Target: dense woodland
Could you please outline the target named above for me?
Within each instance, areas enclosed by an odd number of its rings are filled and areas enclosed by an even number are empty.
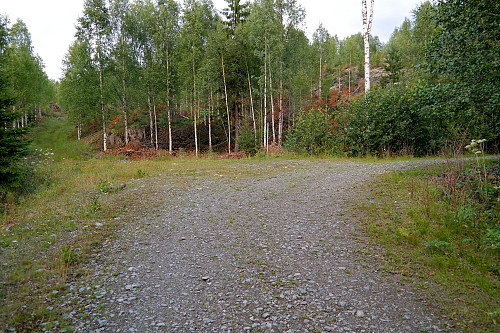
[[[75,126],[74,135],[104,151],[125,146],[131,149],[144,148],[197,153],[211,151],[229,153],[241,151],[248,153],[284,149],[301,153],[349,155],[431,155],[450,148],[461,150],[470,139],[486,139],[488,151],[498,152],[500,127],[499,98],[499,3],[495,1],[457,0],[425,2],[395,30],[389,42],[383,45],[375,35],[370,38],[371,90],[365,94],[363,35],[359,33],[342,40],[320,24],[310,41],[303,30],[304,10],[293,0],[261,0],[249,1],[227,0],[227,8],[218,14],[210,0],[187,0],[182,3],[171,0],[87,0],[77,24],[77,34],[64,59],[64,74],[59,83],[49,81],[43,71],[43,63],[33,52],[29,32],[22,20],[10,25],[7,18],[1,18],[1,74],[3,139],[19,145],[4,156],[14,156],[16,149],[23,151],[22,142],[17,140],[25,125],[40,115],[40,106],[60,107]],[[1,167],[15,174],[15,166]]]
[[[332,90],[358,92],[363,58],[363,41],[361,33],[342,41],[331,35],[321,26],[317,29],[311,43],[301,28],[305,13],[294,1],[258,1],[251,3],[240,1],[228,1],[228,7],[219,15],[210,1],[187,1],[182,4],[172,1],[146,1],[130,3],[126,1],[86,1],[84,12],[78,23],[78,34],[65,59],[65,75],[61,83],[61,104],[70,114],[78,128],[78,135],[87,136],[100,128],[99,138],[103,149],[128,143],[133,139],[152,147],[171,150],[182,149],[195,152],[210,150],[238,152],[240,144],[245,151],[254,151],[262,146],[281,146],[288,128],[300,109],[308,109],[319,101],[331,98]],[[380,44],[377,38],[372,38],[373,65],[381,65]]]

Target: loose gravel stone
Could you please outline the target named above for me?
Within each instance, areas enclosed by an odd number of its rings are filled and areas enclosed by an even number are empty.
[[[88,274],[80,287],[74,286],[66,296],[69,303],[74,304],[73,329],[77,332],[261,332],[422,332],[434,332],[448,328],[437,312],[398,276],[383,274],[378,250],[367,243],[357,228],[359,223],[350,208],[356,209],[364,184],[389,171],[410,168],[418,164],[435,162],[392,162],[374,163],[318,161],[282,161],[244,162],[235,163],[231,176],[197,172],[137,180],[127,186],[119,195],[128,195],[130,203],[120,217],[114,219],[120,224],[115,236],[103,242],[100,255],[89,263]],[[251,173],[239,173],[238,166]],[[83,288],[96,285],[100,288]]]

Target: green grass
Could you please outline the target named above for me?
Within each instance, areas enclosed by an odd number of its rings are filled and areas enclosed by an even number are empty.
[[[44,118],[40,125],[34,129],[32,134],[30,136],[35,147],[46,152],[53,152],[55,161],[68,158],[77,160],[88,159],[92,157],[92,151],[90,147],[82,142],[74,139],[74,127],[64,118]]]
[[[491,248],[500,245],[492,240],[484,241],[488,228],[498,228],[499,216],[498,192],[491,195],[488,202],[475,194],[476,188],[469,193],[463,193],[467,178],[455,184],[451,184],[448,176],[457,172],[465,173],[474,168],[474,163],[458,168],[449,168],[450,164],[388,174],[380,182],[371,188],[372,203],[361,205],[366,217],[364,231],[376,242],[382,245],[385,250],[383,264],[388,272],[401,275],[415,283],[415,287],[463,330],[482,332],[497,332],[500,328],[500,251]],[[474,206],[476,215],[473,221],[471,215],[463,212],[469,204]],[[490,182],[498,182],[498,176],[490,176]],[[449,195],[450,186],[455,190],[454,197]],[[498,168],[498,161],[486,163]]]

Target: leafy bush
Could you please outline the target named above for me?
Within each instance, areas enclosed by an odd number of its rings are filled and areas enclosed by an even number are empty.
[[[395,152],[400,152],[406,150],[411,153],[413,149],[415,140],[412,130],[412,126],[415,121],[413,116],[409,107],[408,94],[405,93],[404,89],[394,86],[383,90],[375,90],[367,95],[352,99],[343,113],[344,115],[345,144],[349,152],[353,155],[363,155],[367,154],[386,155],[390,155]]]
[[[337,125],[333,116],[323,109],[313,109],[306,111],[300,111],[288,133],[284,146],[285,149],[296,152],[315,155],[320,154],[336,154],[342,151],[341,147],[341,143],[338,136]]]
[[[440,84],[420,84],[414,86],[392,85],[382,89],[373,89],[368,95],[354,98],[347,104],[342,107],[340,122],[344,132],[344,144],[348,153],[355,155],[375,154],[380,156],[397,154],[422,156],[435,154],[451,143],[462,139],[470,130],[467,126],[467,115],[462,112],[464,108],[455,98],[455,91],[450,85]]]
[[[240,130],[238,140],[239,149],[250,155],[254,155],[258,152],[259,148],[259,146],[255,137],[253,129],[249,124],[245,124]]]

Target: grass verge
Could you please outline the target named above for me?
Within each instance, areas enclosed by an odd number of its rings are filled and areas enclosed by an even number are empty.
[[[478,160],[467,163],[460,161],[448,161],[443,164],[414,170],[390,173],[371,189],[370,198],[361,207],[366,217],[363,231],[384,248],[383,264],[386,271],[400,276],[414,284],[415,288],[428,298],[432,304],[438,305],[449,318],[462,330],[478,332],[498,332],[500,323],[500,206],[499,198],[500,164],[498,160],[489,161]]]

